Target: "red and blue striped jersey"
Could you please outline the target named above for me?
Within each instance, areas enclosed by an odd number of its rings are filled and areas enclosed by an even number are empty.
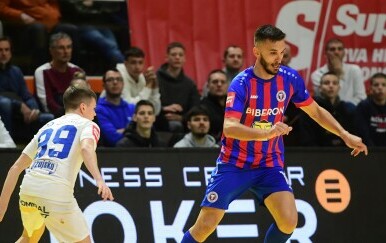
[[[297,107],[306,106],[312,103],[313,100],[306,89],[304,80],[296,71],[288,67],[281,66],[278,73],[272,79],[266,80],[260,78],[255,75],[252,66],[238,74],[232,81],[228,90],[225,112],[225,118],[235,118],[240,119],[240,123],[246,126],[258,129],[269,129],[276,123],[283,120],[284,111],[291,100]],[[240,168],[273,167],[283,167],[284,163],[284,146],[282,136],[276,137],[266,141],[247,141],[230,138],[223,135],[221,151],[217,161],[219,163],[230,163]]]

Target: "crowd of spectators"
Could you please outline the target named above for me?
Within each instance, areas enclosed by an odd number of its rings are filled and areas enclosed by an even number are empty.
[[[79,24],[82,19],[103,12],[108,16],[118,17],[116,8],[106,8],[93,1],[41,1],[40,7],[33,8],[22,0],[0,2],[0,18],[4,21],[6,37],[0,37],[0,130],[2,138],[0,146],[15,147],[15,143],[22,143],[29,140],[31,135],[45,123],[62,115],[64,111],[62,99],[63,92],[72,82],[87,82],[88,67],[79,57],[79,50],[86,46],[98,52],[107,65],[98,68],[102,76],[103,90],[99,95],[96,111],[96,121],[101,129],[101,146],[114,147],[220,147],[228,85],[241,70],[244,65],[244,54],[242,48],[236,45],[229,45],[224,51],[222,59],[223,67],[213,67],[203,87],[196,87],[197,82],[184,73],[184,66],[187,58],[184,43],[172,42],[166,47],[166,62],[159,67],[145,64],[145,52],[137,47],[131,46],[128,37],[126,41],[125,52],[121,51],[120,40],[112,30],[94,21],[87,25]],[[363,75],[359,66],[345,63],[343,59],[345,53],[344,44],[341,40],[333,38],[327,41],[325,48],[326,64],[314,71],[311,76],[313,87],[314,100],[332,114],[348,132],[361,136],[368,146],[386,146],[386,74],[378,73],[372,76],[370,93],[366,95]],[[343,146],[344,144],[339,138],[323,129],[301,111],[290,104],[283,119],[295,129],[285,140],[288,146]],[[31,33],[27,55],[30,61],[26,70],[33,69],[36,93],[32,95],[27,88],[22,68],[11,63],[12,55],[13,45],[19,45],[24,33]],[[287,44],[281,65],[290,66],[291,56],[291,47]],[[31,133],[15,128],[15,124],[23,124]],[[67,17],[74,12],[74,18]]]

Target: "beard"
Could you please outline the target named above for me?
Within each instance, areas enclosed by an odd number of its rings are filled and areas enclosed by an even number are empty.
[[[201,138],[205,137],[207,133],[203,132],[195,132],[193,133],[192,131],[192,134],[196,137],[201,139]]]
[[[272,65],[267,63],[267,62],[261,54],[260,59],[260,63],[265,71],[267,73],[271,75],[276,75],[278,71],[272,70],[270,70],[271,66]]]

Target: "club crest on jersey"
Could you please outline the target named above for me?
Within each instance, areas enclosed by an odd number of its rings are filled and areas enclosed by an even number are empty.
[[[286,93],[282,90],[281,90],[277,92],[276,97],[277,101],[282,102],[286,99]]]
[[[217,201],[218,199],[218,194],[215,192],[214,191],[210,192],[207,196],[207,200],[211,203],[213,203]]]
[[[234,102],[235,98],[235,92],[229,92],[227,96],[226,103],[226,107],[233,107]]]

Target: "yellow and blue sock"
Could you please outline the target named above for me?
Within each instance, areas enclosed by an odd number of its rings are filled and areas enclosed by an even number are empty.
[[[182,240],[181,243],[197,243],[197,242],[191,235],[189,231],[190,230],[186,231]]]
[[[286,234],[281,231],[280,230],[277,226],[276,223],[273,223],[269,228],[266,234],[264,241],[264,243],[284,243],[291,237],[292,233],[290,234]]]

